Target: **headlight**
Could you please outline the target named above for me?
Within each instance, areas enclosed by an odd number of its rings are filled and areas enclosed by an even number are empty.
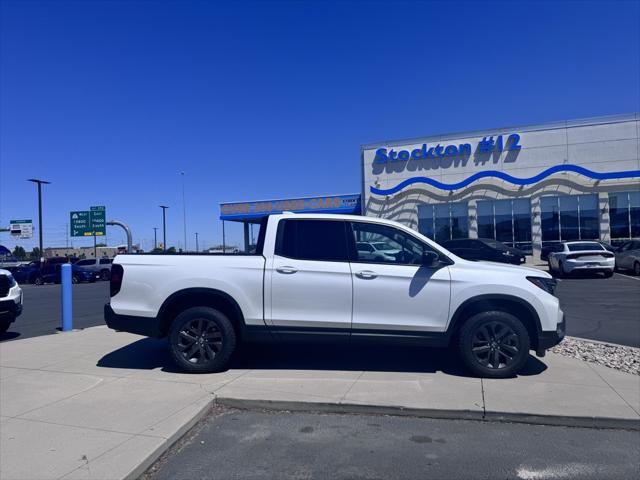
[[[543,277],[526,277],[530,282],[549,293],[552,295],[555,295],[555,289],[557,284],[556,280]]]

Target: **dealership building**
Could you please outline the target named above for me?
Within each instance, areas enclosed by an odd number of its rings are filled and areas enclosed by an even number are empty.
[[[537,258],[543,246],[566,240],[598,240],[615,244],[625,239],[640,238],[640,113],[527,126],[437,135],[414,139],[379,142],[361,147],[362,181],[362,210],[365,215],[392,219],[403,223],[440,242],[458,238],[491,238],[523,249]]]

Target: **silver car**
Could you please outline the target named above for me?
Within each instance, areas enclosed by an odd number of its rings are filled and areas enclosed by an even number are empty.
[[[110,278],[111,268],[113,260],[108,258],[100,258],[98,259],[85,259],[77,261],[74,265],[81,267],[86,270],[92,271],[98,275],[100,279],[105,280],[109,280]]]
[[[640,276],[640,240],[631,240],[623,243],[615,252],[615,267],[619,270],[629,270],[633,271],[634,275]]]
[[[562,277],[567,276],[576,272],[600,272],[604,273],[605,277],[612,277],[615,265],[615,255],[604,248],[604,246],[598,242],[594,241],[572,241],[562,243],[562,250],[550,253],[548,258],[549,268],[550,272]]]

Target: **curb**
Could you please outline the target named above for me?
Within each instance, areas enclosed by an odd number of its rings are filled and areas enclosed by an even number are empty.
[[[397,406],[385,406],[288,401],[258,400],[249,400],[220,397],[216,397],[214,401],[216,405],[248,410],[250,409],[279,410],[318,413],[360,414],[403,416],[425,418],[467,420],[558,426],[604,429],[619,429],[640,431],[640,420],[603,417],[587,417],[501,412],[487,412],[464,410],[432,409],[409,408]]]
[[[215,398],[213,397],[188,421],[180,427],[172,434],[154,451],[124,476],[124,480],[133,480],[140,479],[147,470],[165,453],[186,435],[187,435],[192,428],[210,412],[215,405]]]

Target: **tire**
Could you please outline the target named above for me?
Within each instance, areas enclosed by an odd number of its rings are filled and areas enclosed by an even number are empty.
[[[110,279],[110,271],[108,270],[103,270],[102,272],[101,270],[100,276],[101,280],[105,281],[109,281]]]
[[[505,378],[512,377],[520,371],[528,359],[531,344],[528,332],[523,323],[510,313],[498,311],[486,311],[474,315],[465,322],[460,330],[459,341],[459,354],[466,367],[475,375],[486,378]]]
[[[613,276],[613,270],[608,270],[604,272],[604,276],[605,278],[609,278]]]
[[[42,277],[39,276],[35,278],[33,283],[36,285],[43,285],[44,282],[43,281]]]
[[[634,275],[639,276],[640,276],[640,262],[636,261],[633,266],[633,271]]]
[[[0,320],[0,335],[3,334],[7,332],[12,322],[12,320],[10,319],[2,319],[4,320]]]
[[[191,373],[204,373],[217,372],[225,370],[236,347],[236,335],[233,325],[226,315],[216,309],[208,307],[192,307],[179,314],[172,323],[169,332],[169,349],[175,363],[181,370]]]
[[[72,284],[76,284],[80,283],[79,279],[75,276],[72,276]]]
[[[566,278],[570,275],[564,270],[564,264],[561,262],[559,262],[558,265],[559,266],[558,271],[558,277],[562,278]]]

